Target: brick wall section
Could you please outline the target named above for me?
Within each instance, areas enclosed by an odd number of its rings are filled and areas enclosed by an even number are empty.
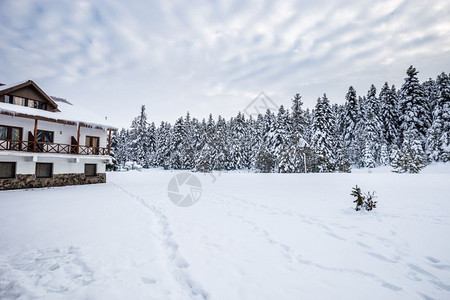
[[[0,190],[24,189],[31,188],[36,188],[51,187],[73,185],[93,184],[98,183],[106,183],[106,173],[99,173],[95,176],[87,177],[83,174],[56,174],[51,178],[36,178],[35,175],[17,175],[16,178],[8,179],[0,179]]]

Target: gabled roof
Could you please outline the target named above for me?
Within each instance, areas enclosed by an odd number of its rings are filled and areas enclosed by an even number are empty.
[[[64,99],[55,97],[53,99],[47,95],[32,81],[28,80],[21,83],[0,86],[0,95],[9,93],[15,90],[31,85],[44,96],[56,107],[56,111],[51,111],[39,109],[18,105],[8,103],[0,102],[0,114],[15,116],[65,124],[74,125],[79,124],[83,126],[105,129],[117,130],[117,128],[112,125],[107,123],[105,119],[97,115],[91,111],[75,105]]]
[[[31,86],[35,88],[41,96],[48,101],[50,105],[54,108],[55,111],[59,111],[58,109],[58,105],[35,83],[31,80],[26,81],[14,84],[0,86],[0,95],[4,95],[23,88],[29,86]]]

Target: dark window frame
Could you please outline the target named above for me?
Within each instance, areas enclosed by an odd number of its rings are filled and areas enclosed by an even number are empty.
[[[88,163],[84,165],[84,173],[86,177],[93,177],[97,176],[97,164],[90,164]],[[85,168],[89,166],[90,167],[94,166],[94,170],[93,175],[90,171],[88,175],[87,168]]]
[[[10,141],[9,148],[8,150],[21,150],[23,138],[23,128],[21,127],[10,126],[6,125],[0,124],[0,127],[4,127],[7,128],[7,135],[6,139],[0,139],[2,140],[6,140]],[[18,129],[19,131],[19,140],[12,140],[12,130],[14,129]]]
[[[36,163],[35,174],[36,178],[41,179],[52,178],[53,176],[53,170],[54,164],[52,163]],[[38,166],[42,166],[44,165],[48,166],[49,165],[51,166],[50,170],[50,174],[48,175],[38,175]]]
[[[37,132],[37,136],[36,138],[38,142],[53,143],[54,143],[55,132],[54,131],[44,130],[38,129]],[[38,140],[39,133],[42,133],[44,135],[48,133],[50,133],[52,138],[52,141],[49,142],[41,141]]]
[[[12,175],[10,176],[3,176],[1,170],[0,173],[0,180],[3,179],[12,179],[16,178],[17,168],[17,163],[15,162],[0,162],[0,169],[2,165],[11,165],[12,167]]]
[[[96,154],[95,155],[99,154],[100,142],[100,137],[98,136],[94,136],[86,135],[85,140],[85,146],[91,148],[92,150],[92,154]],[[97,141],[97,145],[96,147],[91,144],[93,144],[92,142],[95,138]],[[88,139],[90,139],[90,143],[88,143]]]

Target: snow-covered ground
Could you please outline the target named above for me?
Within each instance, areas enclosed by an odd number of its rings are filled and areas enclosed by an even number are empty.
[[[420,175],[394,174],[387,169],[357,170],[350,174],[264,174],[230,173],[210,175],[196,174],[203,186],[201,200],[191,207],[180,208],[167,199],[167,185],[176,172],[156,170],[109,173],[107,184],[20,191],[0,191],[0,298],[139,299],[450,299],[450,164],[429,166]],[[357,184],[365,191],[377,191],[379,206],[374,212],[354,212],[350,190]]]

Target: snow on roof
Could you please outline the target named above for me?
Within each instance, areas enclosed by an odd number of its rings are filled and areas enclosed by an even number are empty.
[[[25,83],[29,80],[24,80],[26,81],[16,82],[18,83],[9,84],[1,85],[0,87],[0,91],[1,91],[17,86]]]
[[[14,115],[15,114],[25,114],[30,116],[34,116],[47,118],[56,120],[57,121],[67,121],[77,123],[82,123],[94,127],[100,127],[105,129],[118,129],[110,124],[107,124],[105,119],[95,114],[90,111],[74,105],[68,103],[62,102],[58,102],[58,108],[61,112],[55,112],[34,108],[17,105],[13,104],[5,103],[0,102],[0,112],[3,112]],[[2,86],[0,89],[4,87]]]

